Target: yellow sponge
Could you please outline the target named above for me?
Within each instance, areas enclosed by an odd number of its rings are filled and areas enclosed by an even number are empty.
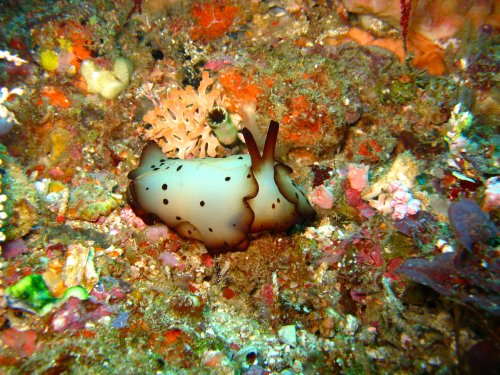
[[[87,88],[88,92],[101,94],[105,99],[114,99],[128,87],[130,83],[130,79],[133,71],[133,66],[130,60],[124,57],[119,57],[114,62],[113,70],[111,71],[97,67],[93,61],[88,59],[83,61],[80,68],[80,72],[87,84]]]
[[[43,50],[40,55],[40,62],[43,68],[49,71],[53,71],[56,70],[59,64],[59,57],[57,53],[52,50]]]

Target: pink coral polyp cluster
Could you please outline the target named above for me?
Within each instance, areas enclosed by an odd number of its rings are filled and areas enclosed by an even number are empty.
[[[399,181],[394,181],[388,186],[388,191],[393,194],[392,200],[390,204],[393,210],[392,217],[395,220],[400,220],[404,219],[408,215],[414,215],[420,210],[421,206],[420,200],[414,198],[407,187]]]

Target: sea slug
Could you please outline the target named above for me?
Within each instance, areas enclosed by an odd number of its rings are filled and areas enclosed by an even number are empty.
[[[288,229],[298,223],[315,218],[315,213],[304,194],[289,176],[291,168],[276,161],[274,157],[279,127],[277,122],[271,120],[262,156],[250,131],[246,128],[242,131],[249,151],[249,155],[236,155],[225,158],[201,158],[188,160],[176,159],[169,159],[154,142],[148,143],[142,153],[139,167],[131,171],[128,176],[130,181],[127,193],[127,200],[136,214],[144,219],[146,223],[152,223],[157,217],[183,237],[202,241],[210,251],[244,250],[248,247],[251,234],[263,231],[280,231]]]

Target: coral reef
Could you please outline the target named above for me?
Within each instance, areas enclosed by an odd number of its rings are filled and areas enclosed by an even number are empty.
[[[72,373],[287,374],[497,373],[499,366],[499,243],[500,117],[498,89],[499,11],[496,1],[329,0],[217,1],[195,0],[3,1],[0,13],[0,373]],[[199,192],[203,199],[176,193],[178,212],[205,207],[214,196],[227,203],[231,196],[221,189],[209,194],[209,182],[220,174],[223,185],[233,163],[260,153],[272,121],[280,124],[273,169],[258,186],[264,194],[286,173],[313,205],[317,219],[282,230],[258,231],[249,235],[245,251],[213,253],[196,238],[183,238],[164,224],[147,225],[126,202],[127,175],[141,164],[140,152],[148,141],[158,144],[171,159],[167,163],[187,166],[193,158],[213,157],[221,168],[215,176],[192,172],[189,182],[174,173],[164,182],[159,174],[155,187]],[[220,213],[220,204],[203,223],[231,217],[232,208]],[[95,94],[104,84],[114,86],[111,95]],[[251,131],[256,141],[243,142],[244,127]],[[272,213],[278,202],[272,200],[262,207]],[[268,228],[285,229],[272,218]]]
[[[396,40],[389,38],[379,39],[372,43],[373,38],[369,35],[362,38],[353,38],[357,43],[375,45],[392,50],[403,58],[403,44],[408,46],[404,49],[410,51],[414,54],[412,61],[415,67],[426,69],[432,74],[441,75],[447,70],[445,59],[444,48],[455,35],[467,25],[477,30],[485,24],[491,27],[499,27],[497,10],[493,1],[485,1],[481,3],[469,2],[461,5],[458,1],[449,1],[445,3],[438,3],[431,1],[421,1],[414,3],[410,0],[389,0],[381,2],[369,0],[347,0],[342,3],[349,12],[365,15],[361,22],[366,24],[370,22],[372,17],[385,22],[392,26],[401,28],[402,40]]]

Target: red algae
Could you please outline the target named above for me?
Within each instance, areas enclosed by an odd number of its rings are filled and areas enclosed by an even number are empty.
[[[36,340],[37,342],[37,334],[34,330],[20,331],[14,328],[9,328],[1,332],[0,338],[3,342],[6,345],[18,355],[23,358],[30,357],[37,349]]]
[[[227,288],[223,288],[223,294],[224,298],[228,299],[229,300],[234,298],[235,296],[236,298],[236,292],[232,289],[229,287],[225,287]]]

